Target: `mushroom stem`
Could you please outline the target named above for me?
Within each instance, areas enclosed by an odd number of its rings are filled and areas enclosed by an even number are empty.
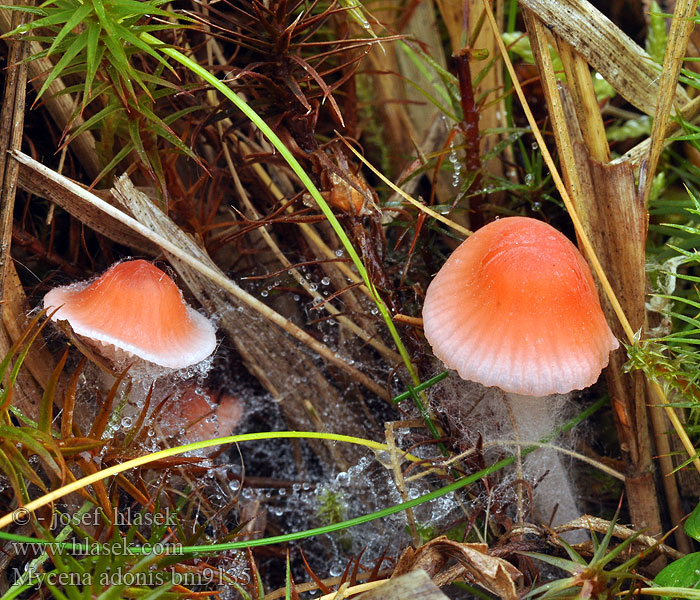
[[[523,462],[523,477],[533,485],[533,500],[532,515],[536,521],[546,524],[556,525],[565,523],[581,515],[569,478],[556,450],[552,448],[540,448],[527,456]],[[531,442],[538,442],[552,433],[557,425],[556,416],[566,401],[566,395],[553,395],[547,398],[527,396],[510,393],[506,393],[506,401],[509,407],[517,437],[524,448]]]

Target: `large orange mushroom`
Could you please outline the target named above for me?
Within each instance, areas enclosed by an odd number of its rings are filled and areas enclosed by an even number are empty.
[[[541,396],[585,388],[593,384],[608,361],[609,353],[619,346],[608,325],[601,309],[591,271],[582,255],[566,237],[546,223],[523,217],[509,217],[492,222],[475,233],[454,251],[427,289],[423,312],[425,334],[436,356],[463,378],[518,394]]]
[[[459,246],[447,260],[428,288],[423,309],[424,331],[435,355],[448,367],[456,370],[462,378],[505,390],[520,438],[524,441],[538,441],[553,431],[555,406],[563,397],[541,398],[585,388],[595,383],[609,359],[609,353],[619,346],[603,315],[591,271],[577,248],[562,234],[547,224],[531,218],[511,217],[494,221],[480,229]],[[548,521],[553,508],[559,503],[559,521],[573,516],[576,508],[566,474],[554,452],[540,451],[537,458],[551,472],[538,487],[535,499],[536,513]]]

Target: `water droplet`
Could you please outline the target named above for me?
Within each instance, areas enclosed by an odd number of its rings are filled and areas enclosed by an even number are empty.
[[[330,283],[330,278],[328,277],[323,277],[321,281],[321,284],[325,286],[329,285]]]
[[[261,293],[261,296],[264,297],[268,297],[269,294],[267,290],[263,290]]]
[[[335,577],[336,577],[340,576],[343,572],[343,568],[337,565],[333,565],[330,569],[329,572],[330,576]]]

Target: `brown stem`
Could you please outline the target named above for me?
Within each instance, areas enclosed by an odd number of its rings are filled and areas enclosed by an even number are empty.
[[[470,64],[471,50],[468,46],[454,53],[453,57],[458,77],[463,117],[459,127],[464,135],[465,145],[465,165],[467,170],[477,174],[467,190],[467,194],[478,188],[481,178],[479,173],[481,168],[479,122],[479,111],[475,99]],[[480,195],[470,197],[469,201],[470,217],[470,224],[473,229],[478,229],[483,223],[483,216],[479,210],[482,199]]]

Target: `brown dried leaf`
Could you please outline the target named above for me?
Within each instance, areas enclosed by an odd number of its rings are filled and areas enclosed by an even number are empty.
[[[476,584],[505,600],[517,600],[515,581],[521,574],[519,570],[505,560],[489,555],[487,544],[463,543],[452,541],[443,536],[430,541],[417,549],[408,548],[399,559],[393,577],[418,568],[425,570],[432,578],[436,579],[450,558],[456,559],[463,570],[459,571],[453,571],[454,575],[463,574]],[[444,585],[451,581],[439,581]]]

